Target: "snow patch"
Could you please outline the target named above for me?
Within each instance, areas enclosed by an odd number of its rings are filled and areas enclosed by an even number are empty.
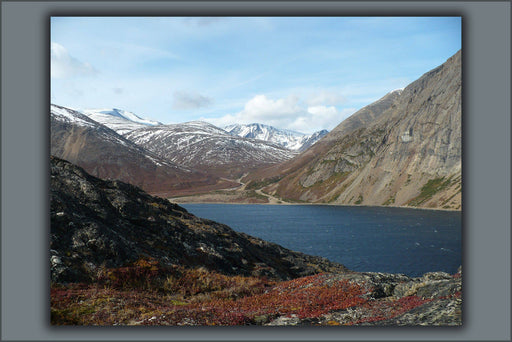
[[[311,134],[306,134],[290,130],[280,129],[267,125],[256,123],[244,125],[236,124],[227,126],[224,128],[228,133],[245,138],[260,140],[274,143],[293,151],[299,151],[305,147],[309,147],[326,134],[328,131],[322,131]]]

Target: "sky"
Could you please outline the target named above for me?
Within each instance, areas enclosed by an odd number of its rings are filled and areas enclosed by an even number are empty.
[[[389,92],[404,87],[444,62],[461,48],[461,17],[52,17],[50,38],[51,68],[51,103],[76,109],[118,108],[132,112],[141,117],[159,121],[165,124],[202,120],[221,127],[235,123],[261,123],[310,134],[321,129],[331,130],[354,112],[377,100]]]

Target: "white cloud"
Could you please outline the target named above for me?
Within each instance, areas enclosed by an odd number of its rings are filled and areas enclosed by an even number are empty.
[[[89,64],[80,61],[69,54],[66,48],[61,45],[57,43],[51,42],[51,78],[70,78],[74,77],[95,75],[99,72]]]
[[[290,96],[274,100],[268,98],[264,95],[257,95],[247,102],[243,110],[235,114],[230,114],[217,118],[202,119],[221,127],[236,123],[244,124],[253,123],[261,123],[271,125],[275,127],[294,130],[305,133],[311,133],[323,129],[331,130],[333,128],[356,110],[351,108],[347,109],[339,110],[334,106],[316,105],[318,106],[307,106],[307,101],[302,101],[296,96]]]
[[[296,115],[304,110],[299,104],[299,99],[294,96],[289,96],[283,99],[273,100],[268,98],[264,95],[257,95],[247,102],[243,110],[239,115],[247,120],[253,119],[266,120],[276,120],[276,116],[280,120],[296,116]]]
[[[176,109],[181,110],[196,109],[209,106],[213,103],[213,100],[210,98],[194,92],[180,91],[175,91],[173,94],[173,108]]]

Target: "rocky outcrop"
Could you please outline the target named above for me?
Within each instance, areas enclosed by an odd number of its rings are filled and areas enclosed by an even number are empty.
[[[461,209],[461,52],[459,51],[444,64],[427,73],[404,89],[392,92],[376,102],[362,109],[343,122],[306,152],[287,162],[275,167],[259,171],[245,178],[245,182],[264,185],[263,191],[288,200],[322,203],[407,206],[454,209]]]
[[[51,278],[53,282],[94,282],[102,269],[126,266],[141,259],[152,259],[164,266],[202,267],[229,275],[265,275],[271,278],[286,279],[328,271],[344,272],[346,268],[323,258],[310,256],[289,250],[278,245],[234,231],[226,225],[195,217],[183,208],[164,199],[151,196],[135,186],[119,181],[105,181],[87,174],[83,169],[53,156],[51,161],[50,196],[50,252]]]

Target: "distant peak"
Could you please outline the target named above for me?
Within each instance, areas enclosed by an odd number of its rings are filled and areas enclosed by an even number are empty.
[[[225,131],[232,135],[241,137],[266,141],[280,145],[292,151],[300,151],[306,146],[310,146],[320,138],[324,136],[327,132],[326,130],[319,131],[311,134],[307,134],[287,129],[282,129],[260,123],[252,123],[248,124],[233,124],[224,127]]]
[[[127,120],[136,123],[150,126],[161,125],[162,123],[158,121],[142,118],[134,113],[132,112],[117,108],[102,108],[98,109],[85,109],[81,111],[88,116],[103,115],[107,115]]]

